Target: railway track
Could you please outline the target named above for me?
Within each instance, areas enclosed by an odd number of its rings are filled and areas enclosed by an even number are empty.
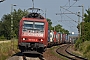
[[[20,52],[12,56],[5,60],[47,60],[42,56],[44,55],[38,54],[24,54]]]
[[[73,54],[67,49],[72,45],[68,44],[66,45],[65,45],[61,47],[59,47],[56,51],[58,54],[69,59],[74,60],[89,60],[80,56],[78,56],[74,54]]]
[[[45,58],[41,54],[38,54],[38,55],[33,55],[31,54],[31,55],[26,55],[26,54],[23,54],[23,56],[22,56],[22,60],[45,60]],[[31,56],[32,55],[32,56]]]

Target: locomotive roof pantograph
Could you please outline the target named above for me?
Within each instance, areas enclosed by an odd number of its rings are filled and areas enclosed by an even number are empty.
[[[41,15],[39,15],[41,14],[37,12],[41,10],[42,11],[41,9],[37,8],[30,8],[27,10],[31,10],[33,12],[31,12],[26,16],[24,17],[27,18],[34,18],[43,19],[45,18]]]

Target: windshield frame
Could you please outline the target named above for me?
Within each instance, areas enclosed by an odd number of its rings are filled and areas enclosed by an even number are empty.
[[[40,22],[40,21],[27,21],[27,20],[25,20],[23,21],[23,27],[22,27],[23,29],[29,29],[29,30],[41,30],[44,31],[45,28],[45,23],[44,22]],[[28,26],[30,26],[30,25],[28,25],[28,24],[31,24],[32,25],[32,27],[28,27]],[[25,24],[27,24],[26,26],[27,26],[27,28],[25,28]],[[36,26],[38,26],[36,27]],[[40,26],[41,25],[41,26]],[[40,28],[41,27],[41,28]],[[42,28],[43,27],[43,28]]]

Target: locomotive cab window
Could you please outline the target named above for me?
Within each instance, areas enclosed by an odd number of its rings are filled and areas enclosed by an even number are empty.
[[[35,29],[40,29],[38,30],[44,31],[44,23],[39,22],[35,22]]]
[[[40,22],[30,21],[23,21],[23,31],[27,31],[28,30],[33,31],[37,32],[35,31],[40,32],[44,32],[44,22]]]
[[[33,22],[28,21],[24,21],[23,28],[28,29],[34,28],[33,27]]]

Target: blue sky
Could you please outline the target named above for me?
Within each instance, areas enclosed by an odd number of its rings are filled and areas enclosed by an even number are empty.
[[[67,10],[70,10],[68,11],[65,10],[67,8],[69,7],[67,7],[60,8],[60,6],[78,6],[83,5],[84,7],[84,14],[85,12],[86,14],[85,9],[88,9],[90,6],[90,0],[80,0],[76,2],[77,1],[71,0],[34,0],[34,3],[35,7],[40,8],[44,11],[46,10],[46,17],[50,19],[51,19],[51,20],[53,24],[52,25],[54,26],[58,24],[62,25],[64,29],[66,29],[70,31],[71,32],[75,32],[76,35],[78,32],[77,28],[76,27],[78,23],[78,17],[74,14],[70,14],[56,15],[56,13],[61,13],[62,12],[66,13],[70,13],[69,11],[73,11],[71,12],[77,13],[79,10],[81,14],[79,15],[82,15],[82,8],[80,7],[71,7]],[[4,14],[6,14],[10,13],[11,9],[11,4],[15,4],[18,5],[12,8],[16,9],[20,9],[19,8],[23,10],[23,9],[27,9],[31,7],[32,7],[32,0],[7,0],[1,3],[0,4],[0,20]],[[80,17],[80,21],[83,21],[81,19]],[[44,13],[43,16],[45,16]],[[63,8],[64,8],[65,8],[64,10]]]

